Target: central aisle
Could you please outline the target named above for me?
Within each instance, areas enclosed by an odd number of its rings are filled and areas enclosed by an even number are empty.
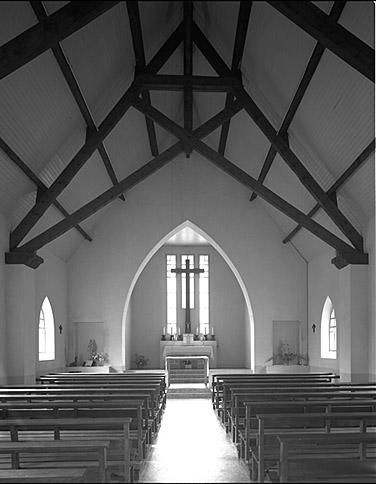
[[[218,420],[212,408],[210,399],[197,398],[177,399],[168,399],[159,432],[156,440],[147,458],[145,465],[140,474],[140,482],[208,483],[219,482],[250,482],[249,473],[245,464],[238,459],[235,448]]]

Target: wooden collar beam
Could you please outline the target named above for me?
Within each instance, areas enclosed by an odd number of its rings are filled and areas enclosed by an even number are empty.
[[[359,252],[363,252],[363,238],[344,215],[340,211],[336,205],[315,180],[309,172],[290,148],[284,136],[279,135],[269,121],[243,87],[234,89],[234,93],[237,98],[242,101],[244,108],[255,123],[260,129],[281,156],[282,158],[299,179],[305,188],[307,189],[342,232],[351,242]],[[231,71],[207,39],[196,25],[194,25],[194,37],[195,43],[220,76],[225,76],[230,75]]]
[[[331,18],[311,2],[285,1],[268,1],[268,3],[282,14],[297,25],[340,58],[373,82],[375,78],[375,54],[374,50]]]
[[[184,151],[183,144],[179,141],[121,181],[115,186],[111,188],[85,205],[65,219],[40,234],[22,246],[6,254],[6,262],[13,263],[25,264],[28,258],[35,263],[36,251],[48,243],[56,239],[72,228],[78,223],[86,219],[115,199],[119,193],[127,191],[164,166],[175,158]],[[199,139],[204,138],[219,128],[222,124],[235,115],[243,108],[240,102],[234,102],[232,105],[224,109],[201,126],[193,131],[194,136]]]
[[[138,72],[142,72],[146,64],[143,39],[141,23],[140,19],[138,1],[126,1],[131,32],[136,64],[135,71]],[[147,129],[150,147],[152,156],[157,156],[159,152],[155,128],[154,124],[150,119],[145,116],[146,127]],[[141,94],[144,101],[150,105],[151,103],[150,92],[144,89]]]
[[[330,196],[336,193],[346,182],[369,158],[375,150],[375,138],[369,144],[343,173],[337,180],[329,189],[326,193]],[[300,230],[302,227],[300,224],[288,234],[283,241],[284,244],[290,241]],[[307,215],[307,216],[311,217],[316,214],[320,208],[320,204],[316,204]]]
[[[239,73],[244,50],[250,15],[253,2],[248,0],[242,0],[240,3],[238,17],[232,60],[231,70],[233,74]],[[230,120],[222,126],[221,131],[218,150],[224,156],[230,125]],[[227,93],[225,104],[226,107],[232,103],[234,98],[233,93]]]
[[[1,137],[0,139],[0,147],[3,151],[13,163],[17,165],[28,178],[28,179],[34,183],[39,191],[42,192],[46,191],[48,188],[40,179],[16,153],[12,149]],[[64,217],[68,217],[70,215],[60,203],[56,199],[53,204],[60,212]],[[91,242],[92,238],[78,225],[76,225],[75,228],[85,239]]]
[[[57,178],[54,182],[39,198],[34,206],[10,234],[10,250],[15,249],[43,215],[48,208],[71,181],[77,173],[88,160],[101,143],[111,132],[125,114],[131,105],[131,98],[137,92],[137,88],[132,84],[126,92],[107,116],[96,131],[88,131],[88,135],[84,145],[82,147]],[[182,41],[182,30],[178,27],[170,37],[158,51],[150,62],[147,68],[150,73],[157,72],[164,64]]]
[[[56,60],[80,111],[82,116],[85,121],[88,128],[92,130],[97,130],[95,123],[85,99],[76,79],[60,44],[58,43],[52,47],[52,51]],[[113,185],[117,183],[118,181],[107,151],[103,143],[100,143],[98,147],[98,151],[110,179]],[[35,14],[40,22],[44,19],[48,17],[46,10],[41,1],[32,1],[30,2]],[[123,201],[125,201],[124,195],[122,193],[119,198]]]
[[[325,50],[325,47],[318,42],[315,47],[299,85],[281,126],[278,133],[280,135],[286,134],[292,122],[298,108],[303,98]],[[277,151],[273,145],[271,145],[266,157],[259,175],[258,180],[263,183],[271,167],[277,153]],[[331,11],[329,17],[336,21],[338,20],[345,6],[346,2],[344,1],[336,1],[333,6]],[[258,195],[253,192],[249,200],[252,201],[256,199]]]
[[[319,224],[308,217],[301,211],[277,195],[230,161],[197,138],[194,134],[190,133],[159,111],[152,107],[147,105],[137,97],[132,105],[142,113],[148,116],[166,130],[181,140],[182,143],[190,143],[194,149],[228,174],[244,185],[254,190],[264,199],[273,206],[286,215],[299,223],[312,233],[331,246],[349,263],[358,263],[364,264],[368,263],[368,255],[352,247],[341,239]]]
[[[0,79],[4,78],[24,65],[37,57],[67,37],[71,35],[116,5],[119,1],[71,1],[71,2],[5,44],[0,47]]]

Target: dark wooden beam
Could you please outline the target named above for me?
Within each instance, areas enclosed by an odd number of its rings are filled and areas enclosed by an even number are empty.
[[[25,265],[33,269],[39,268],[37,267],[44,262],[43,258],[39,256],[34,252],[23,252],[20,251],[16,252],[5,252],[5,264],[20,264]]]
[[[56,44],[52,48],[54,56],[67,83],[74,98],[87,125],[91,129],[96,130],[97,128],[81,90],[60,44]],[[105,147],[103,143],[99,143],[98,150],[104,165],[112,184],[116,184],[118,180]],[[41,21],[48,17],[47,13],[41,1],[30,1],[31,5],[39,21]],[[124,201],[125,201],[124,195],[122,193],[119,198]]]
[[[0,136],[0,147],[3,151],[13,163],[17,165],[21,170],[36,186],[39,192],[40,193],[44,193],[48,188],[38,177],[26,164],[12,149]],[[60,203],[56,199],[53,204],[60,212],[65,218],[70,215]],[[78,225],[74,226],[80,234],[87,240],[91,242],[92,238]]]
[[[198,139],[194,134],[190,133],[159,111],[152,107],[145,104],[142,100],[137,98],[133,101],[133,106],[141,112],[147,115],[165,129],[181,140],[182,143],[190,143],[194,149],[210,161],[244,185],[258,192],[258,194],[273,206],[286,215],[296,221],[299,221],[304,227],[325,242],[337,250],[349,254],[358,254],[360,251],[352,247],[341,239],[319,224],[308,217],[301,211],[289,203],[267,188],[247,173],[232,163],[222,155],[217,152]]]
[[[299,106],[305,94],[309,84],[317,68],[325,50],[325,47],[318,42],[316,45],[308,63],[304,74],[299,84],[298,88],[290,105],[286,115],[278,132],[279,135],[287,132]],[[277,153],[276,150],[272,144],[264,161],[258,180],[263,183],[271,167]],[[338,20],[343,10],[346,3],[345,1],[336,1],[333,6],[329,15],[330,18],[334,21]],[[250,198],[250,202],[256,199],[257,195],[253,192]]]
[[[119,1],[72,1],[54,13],[5,44],[0,47],[0,79],[4,78],[55,45],[60,41],[64,39],[80,29],[116,5]]]
[[[375,67],[375,54],[374,50],[331,18],[311,2],[285,1],[278,0],[267,2],[327,48],[374,83]]]
[[[231,69],[233,73],[239,72],[243,55],[251,10],[253,2],[248,0],[240,1],[237,25],[234,44]],[[230,120],[222,126],[221,131],[218,152],[224,155],[226,146],[230,125]],[[225,106],[228,106],[233,100],[233,96],[231,93],[227,93],[226,97]]]
[[[339,270],[350,264],[365,265],[369,264],[369,258],[367,253],[353,253],[355,252],[348,253],[345,251],[336,251],[336,257],[331,260],[331,263],[335,265]]]
[[[146,64],[141,24],[138,3],[137,1],[127,1],[127,8],[130,26],[135,57],[136,65],[135,72],[142,72]],[[146,126],[148,134],[151,153],[153,156],[157,156],[159,152],[154,123],[149,118],[145,117]],[[146,90],[141,93],[143,100],[149,104],[151,104],[150,92]]]
[[[354,161],[342,174],[337,180],[329,189],[327,192],[328,195],[332,195],[332,194],[337,192],[346,181],[357,171],[375,150],[375,139],[369,143],[369,144],[360,154]],[[283,240],[284,244],[288,242],[299,232],[302,227],[301,225],[297,225]],[[320,209],[320,205],[316,204],[306,216],[312,217]]]
[[[192,32],[193,10],[192,1],[188,0],[183,2],[184,22],[184,76],[192,76],[193,72],[193,47]],[[193,127],[193,89],[189,84],[184,87],[184,126],[187,131],[192,131]],[[190,145],[186,145],[185,150],[186,156],[189,157],[191,152]]]
[[[289,147],[289,145],[284,136],[279,135],[271,124],[244,88],[235,88],[234,92],[237,98],[243,102],[244,108],[253,120],[291,169],[297,176],[301,182],[345,235],[360,252],[363,252],[363,238],[355,228],[336,206],[331,199],[314,179],[309,172]],[[224,76],[229,75],[230,71],[223,60],[212,46],[208,40],[197,27],[194,31],[195,41],[201,51],[219,75]]]
[[[223,76],[219,77],[215,76],[181,75],[139,74],[135,78],[135,85],[141,89],[142,88],[152,90],[182,91],[187,87],[195,91],[208,92],[219,92],[230,91],[242,85],[239,76],[233,75]]]
[[[19,251],[25,253],[34,252],[62,235],[78,223],[86,219],[115,199],[119,194],[128,190],[147,178],[183,152],[183,144],[178,142],[144,165],[126,178],[119,182],[117,186],[111,188],[85,205],[65,219],[34,238],[22,246],[16,249],[11,253]],[[235,102],[234,104],[218,113],[197,129],[193,131],[194,135],[199,139],[204,138],[214,131],[230,118],[239,112],[242,108],[241,103]]]
[[[70,182],[79,170],[86,162],[104,139],[112,130],[124,115],[130,106],[130,102],[131,98],[137,91],[132,84],[101,124],[96,132],[88,129],[88,135],[84,145],[75,156],[47,191],[43,194],[35,205],[12,232],[10,238],[10,250],[16,248],[26,235],[42,216],[51,204]],[[181,23],[170,37],[166,41],[158,51],[145,69],[149,73],[157,72],[164,64],[182,41],[183,37],[183,29]]]

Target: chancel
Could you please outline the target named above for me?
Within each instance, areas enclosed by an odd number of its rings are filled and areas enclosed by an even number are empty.
[[[375,145],[375,7],[372,1],[293,2],[289,1],[33,1],[13,2],[0,0],[0,347],[0,482],[243,482],[258,481],[293,482],[375,481],[376,416]]]

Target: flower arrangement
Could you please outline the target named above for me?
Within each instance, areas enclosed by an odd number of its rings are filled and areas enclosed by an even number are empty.
[[[142,368],[146,367],[149,360],[148,358],[145,358],[145,356],[141,354],[135,353],[135,362],[138,369],[142,369]]]
[[[267,362],[272,360],[274,365],[292,365],[290,364],[304,365],[308,363],[308,357],[306,356],[291,350],[289,344],[280,342],[278,348],[277,352],[272,356],[265,361]]]
[[[88,349],[89,359],[93,361],[92,366],[102,366],[106,363],[108,362],[108,354],[104,352],[98,352],[98,348],[95,339],[90,339],[89,342]]]

